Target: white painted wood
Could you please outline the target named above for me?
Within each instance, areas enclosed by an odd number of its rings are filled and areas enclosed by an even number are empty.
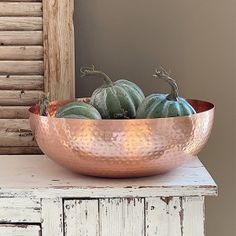
[[[146,236],[183,236],[182,233],[182,214],[181,199],[177,197],[169,197],[165,198],[160,197],[162,198],[148,198],[147,197],[145,206],[146,212]]]
[[[0,236],[29,236],[41,235],[40,226],[18,225],[22,223],[42,223],[42,236],[142,236],[204,236],[204,196],[217,194],[217,187],[207,171],[198,159],[194,160],[175,170],[164,175],[145,178],[129,179],[105,179],[82,176],[66,170],[43,156],[2,156],[0,158]]]
[[[40,230],[40,226],[32,225],[6,225],[2,224],[4,225],[0,225],[0,235],[3,236],[39,236],[41,235]]]
[[[134,199],[99,199],[100,227],[100,236],[144,236],[144,199],[140,198],[136,198]]]
[[[67,170],[43,156],[32,156],[6,156],[0,156],[0,197],[55,198],[59,197],[68,198],[86,198],[91,197],[95,198],[126,197],[145,197],[188,196],[213,196],[217,195],[217,186],[205,168],[197,158],[181,167],[164,175],[145,178],[129,179],[106,179],[89,177],[75,174]]]
[[[204,197],[191,197],[193,198],[188,197],[184,197],[182,201],[183,211],[183,236],[204,236],[204,225],[205,221],[204,202]]]
[[[28,223],[40,223],[41,221],[41,203],[39,199],[19,198],[0,198],[0,223],[10,223],[14,222],[21,223],[27,222]]]
[[[64,202],[64,208],[65,236],[99,236],[99,231],[98,204],[98,200],[68,200]]]
[[[42,199],[42,235],[45,236],[63,236],[63,206],[62,199],[58,198],[54,199]]]

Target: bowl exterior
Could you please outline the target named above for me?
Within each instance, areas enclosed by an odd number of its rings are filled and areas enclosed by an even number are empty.
[[[195,100],[190,100],[197,110],[202,109],[202,112],[190,116],[170,118],[130,120],[92,120],[58,119],[53,117],[53,113],[60,103],[54,102],[51,106],[51,117],[44,117],[39,115],[31,110],[30,117],[30,123],[37,142],[39,146],[46,155],[57,162],[73,171],[83,174],[95,176],[120,178],[123,177],[139,177],[163,173],[176,167],[193,158],[197,155],[207,142],[212,129],[214,116],[214,107],[209,106],[209,102],[204,105],[204,102],[197,103]],[[205,108],[208,104],[209,108]]]

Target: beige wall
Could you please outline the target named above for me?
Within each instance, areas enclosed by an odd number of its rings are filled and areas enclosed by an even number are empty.
[[[161,64],[170,69],[178,82],[182,96],[208,100],[216,104],[216,115],[215,126],[209,144],[200,155],[200,159],[205,163],[219,185],[219,197],[207,200],[207,236],[231,236],[236,235],[236,205],[234,200],[236,196],[236,164],[235,134],[236,128],[235,121],[236,95],[236,0],[129,0],[115,0],[76,0],[76,20],[77,69],[82,65],[93,64],[104,70],[115,79],[122,77],[135,81],[142,87],[146,94],[167,89],[166,85],[156,82],[151,76],[156,65]],[[102,81],[80,79],[77,73],[77,95],[82,96],[88,96]]]

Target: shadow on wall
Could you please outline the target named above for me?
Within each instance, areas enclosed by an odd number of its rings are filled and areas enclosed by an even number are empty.
[[[83,65],[95,64],[98,68],[104,70],[115,80],[123,78],[136,82],[148,94],[154,92],[163,92],[167,90],[167,86],[163,83],[155,81],[152,77],[153,71],[157,64],[161,64],[172,71],[172,75],[178,82],[181,96],[213,101],[216,106],[216,117],[215,126],[209,144],[200,155],[200,159],[204,162],[220,186],[220,194],[218,198],[210,199],[207,204],[207,236],[235,235],[236,229],[236,204],[231,204],[236,197],[235,180],[235,156],[236,152],[235,145],[236,135],[235,116],[236,86],[235,82],[236,72],[236,26],[235,15],[236,1],[208,0],[196,0],[190,1],[186,0],[172,1],[174,0],[124,1],[94,0],[80,1],[76,0],[76,6],[75,22],[76,28],[77,72],[77,96],[90,96],[93,90],[103,83],[94,79],[79,79],[79,68]]]

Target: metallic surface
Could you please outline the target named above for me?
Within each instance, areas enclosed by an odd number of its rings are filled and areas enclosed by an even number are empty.
[[[30,123],[37,142],[39,146],[46,155],[57,162],[73,171],[87,175],[118,178],[125,177],[137,177],[146,176],[163,173],[176,167],[193,158],[205,145],[210,135],[212,129],[214,116],[214,105],[210,103],[196,100],[188,100],[198,113],[190,116],[169,118],[126,120],[88,120],[60,119],[53,117],[57,108],[70,101],[54,102],[50,103],[48,111],[50,115],[49,117],[38,116],[39,109],[36,105],[30,109]]]

